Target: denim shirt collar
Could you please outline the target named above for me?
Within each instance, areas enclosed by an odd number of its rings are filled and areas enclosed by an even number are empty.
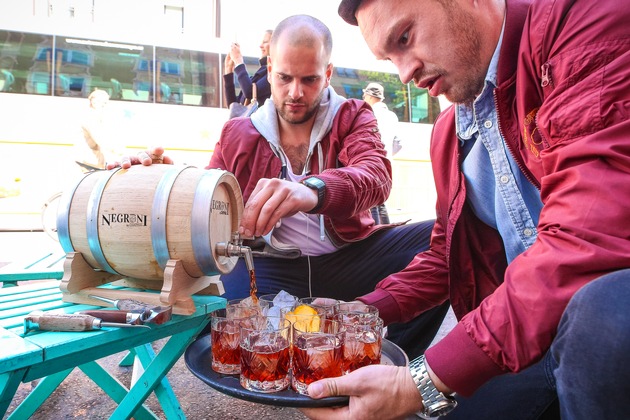
[[[463,142],[474,137],[478,130],[474,111],[474,107],[466,104],[457,104],[455,107],[456,117],[455,121],[458,138]],[[474,103],[480,100],[484,100],[491,91],[496,87],[498,62],[500,50],[502,43],[505,20],[499,40],[494,52],[486,75],[483,89],[479,96],[475,99]]]

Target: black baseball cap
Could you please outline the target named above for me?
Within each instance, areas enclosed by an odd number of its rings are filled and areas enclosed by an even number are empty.
[[[356,11],[360,4],[361,4],[362,0],[342,0],[340,4],[338,9],[338,13],[343,20],[352,25],[359,26],[355,15]]]

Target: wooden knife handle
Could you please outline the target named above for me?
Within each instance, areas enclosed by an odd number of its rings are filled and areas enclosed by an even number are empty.
[[[86,311],[83,311],[80,313],[98,318],[105,322],[123,323],[122,324],[128,323],[128,312],[124,311],[110,310],[90,310]]]
[[[24,319],[31,324],[33,329],[36,329],[48,331],[90,331],[96,329],[100,329],[100,321],[95,317],[85,314],[31,314]]]

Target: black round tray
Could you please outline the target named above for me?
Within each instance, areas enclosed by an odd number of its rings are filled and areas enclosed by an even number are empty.
[[[345,396],[314,399],[296,392],[289,386],[286,390],[273,393],[263,393],[247,390],[240,385],[239,375],[224,375],[216,372],[211,368],[212,362],[210,334],[202,335],[188,347],[185,353],[185,361],[188,368],[193,374],[219,392],[241,399],[253,402],[277,406],[302,408],[300,407],[325,407],[347,405],[349,399]],[[409,362],[406,354],[395,344],[387,340],[383,340],[382,347],[382,355],[381,364],[404,366]]]

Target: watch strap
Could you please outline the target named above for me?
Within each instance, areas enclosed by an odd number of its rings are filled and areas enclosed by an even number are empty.
[[[423,410],[419,413],[422,417],[429,418],[439,417],[448,413],[456,407],[457,403],[454,398],[445,395],[437,389],[430,378],[426,367],[424,354],[409,363],[409,368],[414,382],[419,391],[423,401]]]
[[[318,201],[315,207],[306,213],[312,214],[317,214],[322,207],[324,203],[325,198],[326,186],[325,182],[319,178],[315,177],[308,177],[301,181],[302,184],[316,191],[318,196]]]

